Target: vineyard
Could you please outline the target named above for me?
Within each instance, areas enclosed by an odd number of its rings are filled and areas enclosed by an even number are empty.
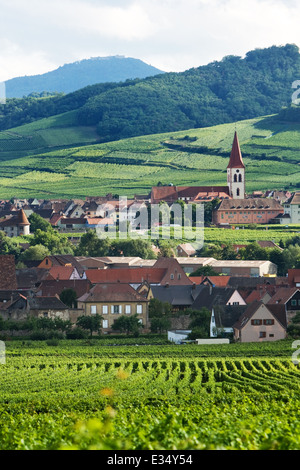
[[[143,345],[139,344],[109,346],[98,342],[63,342],[58,346],[51,346],[41,343],[28,344],[18,341],[7,344],[5,364],[0,365],[1,390],[0,395],[0,411],[1,417],[0,450],[62,450],[66,449],[151,450],[161,449],[170,450],[254,450],[258,449],[295,450],[300,448],[300,367],[292,361],[292,343],[288,341],[264,344],[205,346]]]

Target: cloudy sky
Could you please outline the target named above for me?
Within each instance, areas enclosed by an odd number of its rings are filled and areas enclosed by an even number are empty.
[[[300,45],[300,0],[0,0],[0,82],[17,76],[30,75],[46,72],[64,64],[87,58],[115,55],[138,58],[162,70],[179,72],[220,59],[229,54],[242,56],[249,50],[290,43]]]

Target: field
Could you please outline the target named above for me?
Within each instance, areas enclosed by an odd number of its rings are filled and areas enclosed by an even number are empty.
[[[79,128],[74,125],[75,114],[72,112],[41,120],[7,131],[0,132],[0,197],[79,198],[102,195],[110,193],[132,197],[136,194],[148,194],[153,186],[158,184],[191,185],[226,185],[226,171],[235,129],[237,129],[246,168],[246,191],[288,188],[294,190],[300,182],[299,160],[300,138],[300,125],[296,123],[283,123],[278,121],[275,116],[265,117],[207,128],[133,138],[107,143],[96,143],[99,138],[92,127]]]
[[[300,450],[300,367],[292,361],[293,347],[291,340],[276,343],[236,344],[213,346],[155,344],[146,346],[138,339],[127,339],[127,344],[109,345],[107,340],[61,341],[57,347],[40,342],[12,341],[6,343],[6,362],[0,366],[1,387],[0,394],[0,411],[1,417],[0,450],[88,450],[92,449],[111,450]]]

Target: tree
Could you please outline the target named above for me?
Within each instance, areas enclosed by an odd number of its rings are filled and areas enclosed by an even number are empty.
[[[45,232],[40,229],[37,229],[34,234],[30,241],[30,246],[42,245],[47,248],[52,255],[59,254],[73,254],[74,252],[73,246],[66,236],[62,234],[60,234],[56,231],[52,229]]]
[[[108,256],[110,248],[110,243],[109,239],[100,239],[97,235],[96,230],[90,230],[81,236],[80,242],[78,246],[75,251],[75,254],[78,256]]]
[[[207,276],[219,276],[219,273],[215,271],[214,270],[211,266],[207,265],[199,267],[196,271],[195,271],[191,273],[189,277],[192,278],[192,277]]]
[[[161,335],[164,331],[165,332],[171,328],[171,321],[169,317],[165,315],[161,317],[155,317],[151,319],[151,332],[156,333],[160,333]]]
[[[52,229],[52,227],[50,223],[38,214],[34,213],[33,213],[28,217],[28,221],[30,222],[30,229],[31,233],[35,233],[36,230],[39,229],[43,231],[46,231]]]
[[[19,246],[19,245],[8,237],[6,235],[3,231],[0,231],[0,255],[14,255],[17,259],[20,255],[21,250]]]
[[[118,256],[122,255],[130,257],[130,256],[139,257],[143,259],[155,259],[156,255],[152,249],[152,244],[150,241],[141,239],[137,239],[121,240],[114,240],[112,241],[109,253],[110,256]]]
[[[50,252],[48,248],[43,245],[39,244],[40,245],[31,246],[22,253],[20,257],[21,261],[36,260],[43,260],[46,256],[50,255]]]
[[[119,318],[115,320],[112,326],[112,329],[118,331],[128,334],[132,333],[133,334],[138,334],[140,329],[142,328],[142,324],[137,314],[129,316],[123,315],[119,317]]]
[[[172,309],[171,304],[167,302],[163,302],[158,299],[154,298],[151,298],[149,302],[149,317],[150,319],[155,318],[159,318],[164,315],[168,317],[169,316],[171,315]]]
[[[71,288],[69,288],[63,290],[60,295],[60,300],[66,305],[71,308],[77,308],[77,295],[75,290]]]
[[[196,332],[197,336],[201,338],[208,338],[210,335],[210,330],[211,312],[206,308],[204,307],[199,310],[188,310],[191,318],[190,329],[192,329],[192,334]],[[192,337],[188,339],[196,339]]]
[[[78,317],[76,324],[79,327],[90,331],[90,336],[92,336],[93,332],[97,332],[99,335],[101,328],[101,322],[103,319],[102,315],[97,314],[95,315],[87,316],[85,315]]]

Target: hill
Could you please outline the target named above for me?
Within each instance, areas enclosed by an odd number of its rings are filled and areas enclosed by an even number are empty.
[[[300,75],[300,54],[297,46],[289,45],[249,51],[244,58],[233,56],[229,56],[220,61],[216,62],[180,73],[163,73],[156,76],[116,83],[109,82],[90,86],[68,94],[42,98],[11,99],[5,106],[0,106],[0,129],[5,130],[28,123],[59,114],[74,111],[73,118],[74,126],[81,127],[93,126],[100,142],[114,141],[130,137],[180,131],[186,129],[201,128],[279,113],[282,107],[290,105],[293,91],[292,84]]]
[[[300,186],[300,120],[291,123],[290,116],[297,110],[284,110],[283,114],[268,116],[210,127],[126,139],[112,142],[94,144],[97,134],[94,127],[78,127],[74,125],[75,113],[69,112],[57,117],[42,120],[7,131],[0,132],[0,198],[7,199],[12,197],[69,198],[105,195],[109,193],[131,197],[136,194],[146,194],[158,183],[165,185],[226,185],[226,171],[235,128],[237,130],[246,168],[246,191],[273,189],[287,189],[294,190]]]
[[[126,58],[122,56],[113,56],[109,57],[98,57],[79,61],[69,64],[65,64],[57,69],[41,75],[19,77],[11,79],[5,82],[7,98],[21,98],[25,96],[47,92],[70,93],[93,84],[109,82],[122,82],[128,79],[143,78],[163,73],[162,71],[138,59],[130,58]]]

